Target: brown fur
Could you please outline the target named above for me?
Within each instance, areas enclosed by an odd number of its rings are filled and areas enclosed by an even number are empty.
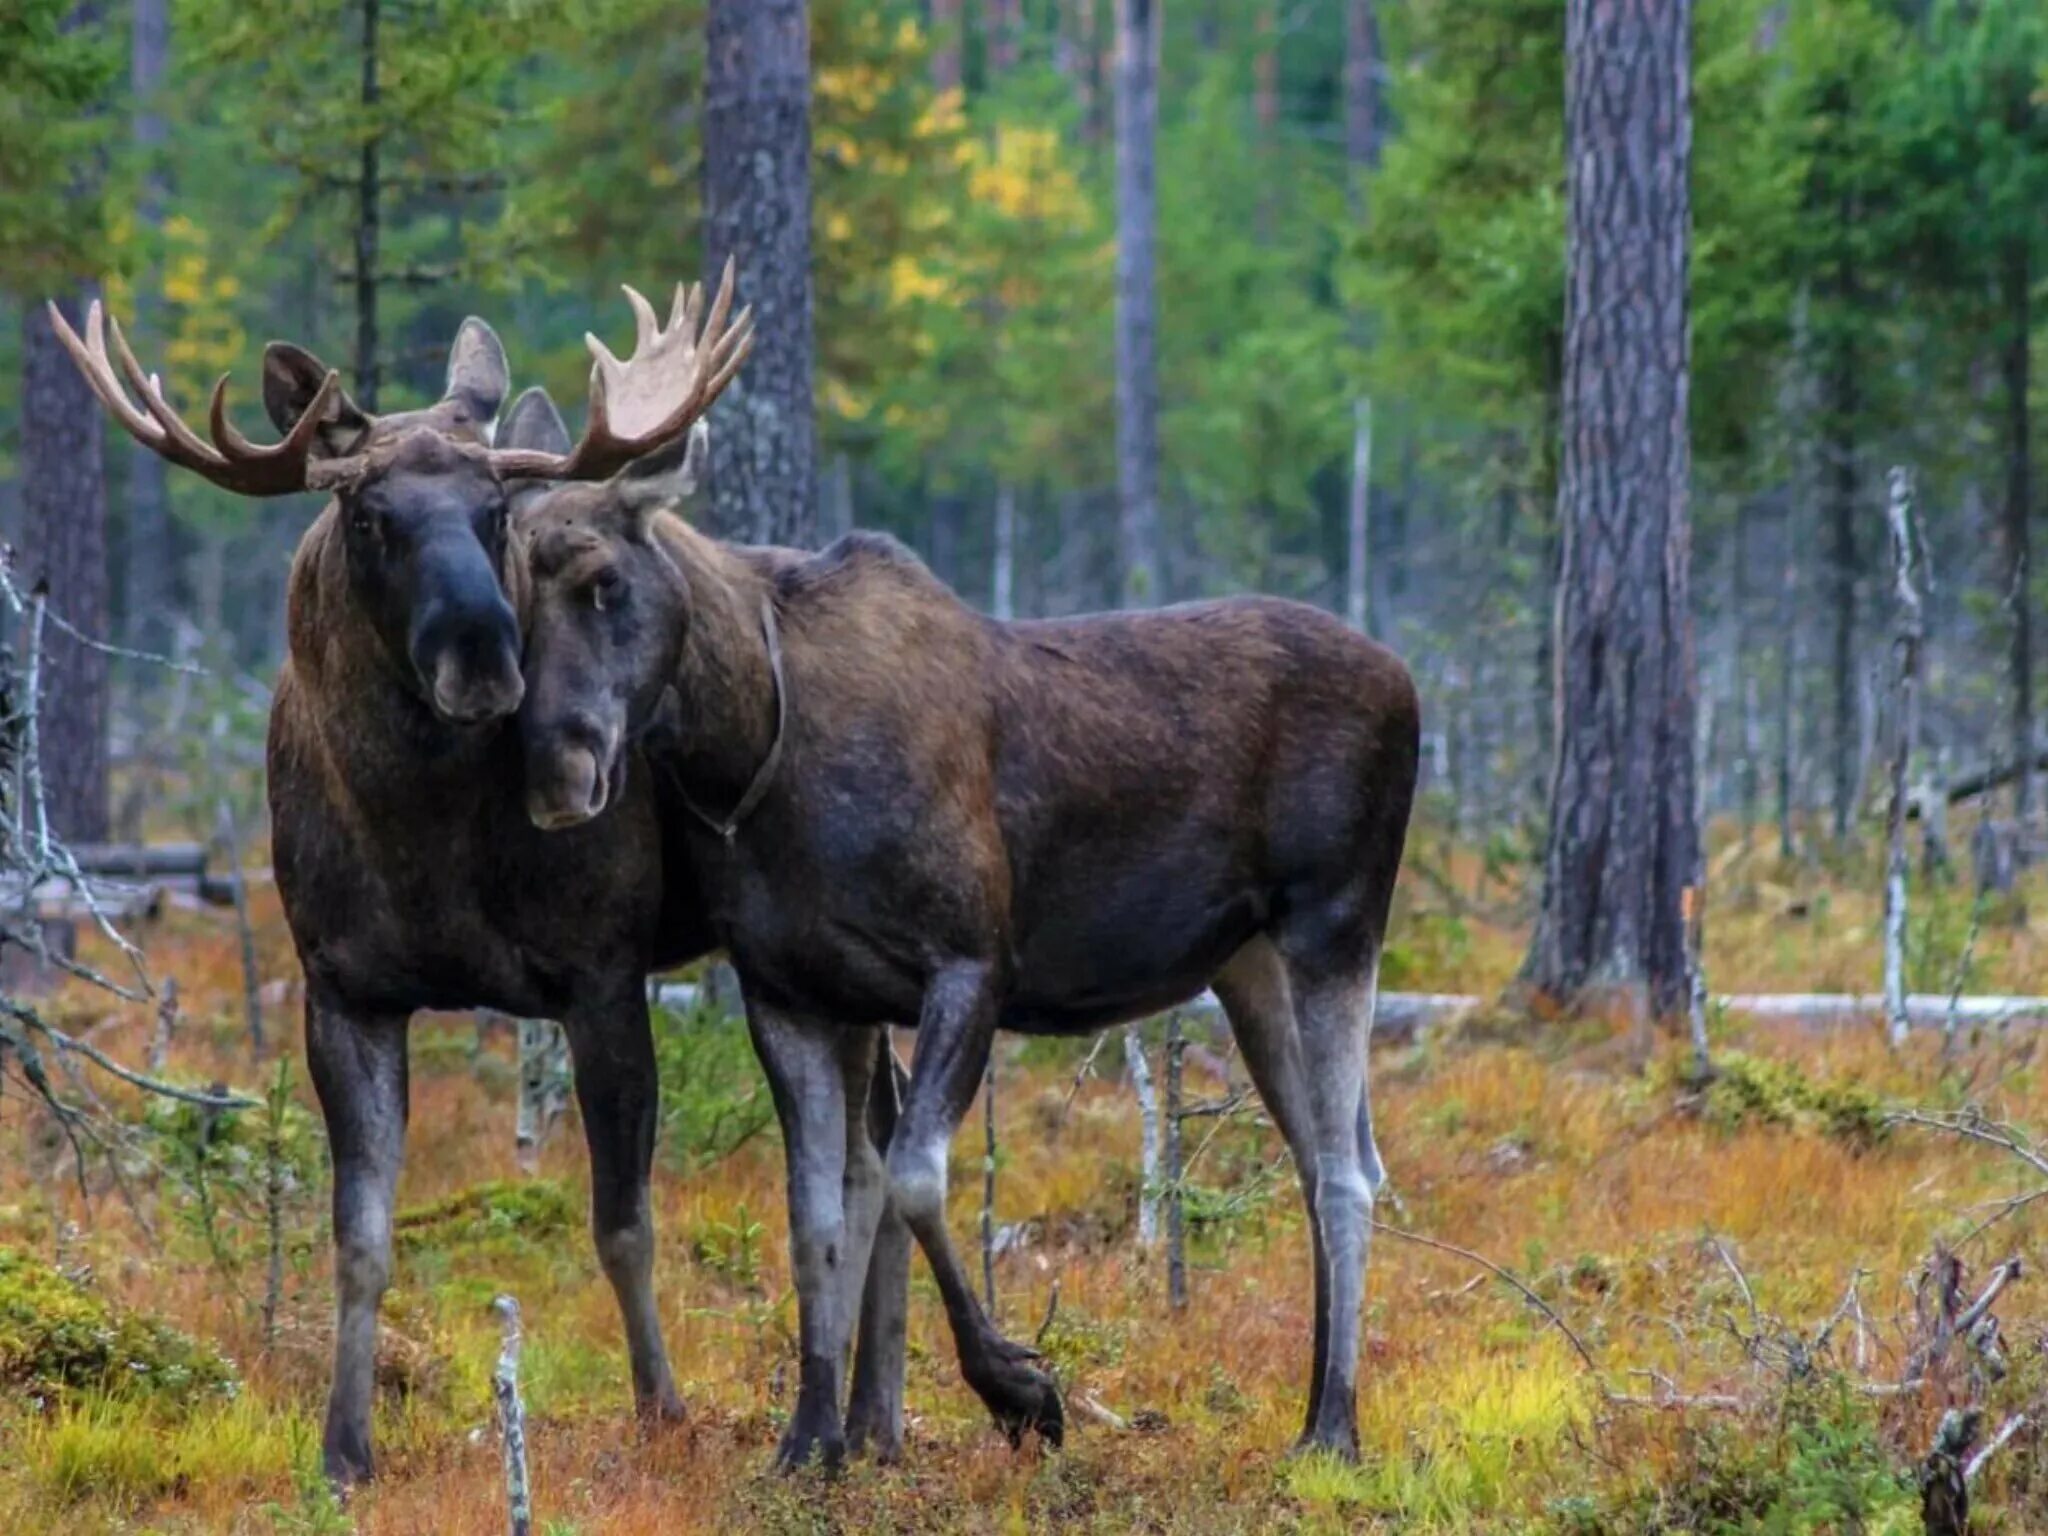
[[[593,1164],[592,1229],[626,1319],[636,1398],[646,1413],[680,1412],[652,1308],[646,1184],[655,1128],[653,1057],[643,984],[646,971],[704,952],[711,940],[683,860],[663,845],[647,773],[634,774],[615,816],[567,838],[543,838],[525,814],[517,739],[505,717],[521,696],[517,659],[526,570],[511,548],[508,500],[483,451],[483,430],[502,395],[502,357],[485,327],[467,325],[458,343],[448,399],[427,411],[370,420],[343,399],[323,443],[333,455],[360,455],[362,469],[318,517],[296,553],[289,587],[288,650],[269,725],[269,784],[278,882],[307,982],[307,1054],[333,1146],[339,1328],[324,1446],[329,1475],[346,1482],[370,1473],[369,1354],[378,1302],[390,1276],[390,1213],[406,1114],[405,1025],[415,1009],[484,1007],[562,1021],[569,1031]],[[274,349],[265,388],[274,414],[287,425],[323,371],[304,354]]]
[[[725,547],[662,515],[645,516],[599,490],[575,490],[541,504],[526,527],[534,584],[525,732],[531,785],[564,753],[640,741],[699,808],[731,807],[766,757],[777,710],[758,609],[771,604],[784,653],[788,718],[779,773],[756,815],[729,840],[687,827],[711,916],[741,975],[760,1042],[801,1062],[811,1032],[918,1017],[921,1041],[890,1159],[890,1189],[937,1268],[970,1379],[1042,1427],[1045,1391],[995,1339],[943,1237],[943,1148],[979,1081],[993,1028],[1079,1032],[1147,1016],[1216,982],[1298,1158],[1310,1200],[1343,1254],[1318,1265],[1318,1347],[1307,1437],[1343,1450],[1355,1447],[1356,1294],[1376,1160],[1363,1095],[1363,1028],[1416,777],[1419,708],[1406,670],[1391,653],[1303,604],[1251,598],[1054,622],[1002,624],[972,613],[893,540],[859,534],[804,562]],[[807,1386],[785,1455],[835,1446],[827,1359]],[[787,1134],[801,1135],[801,1105],[784,1114]],[[556,819],[577,805],[536,807]]]

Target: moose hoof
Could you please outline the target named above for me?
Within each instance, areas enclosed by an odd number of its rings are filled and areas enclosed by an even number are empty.
[[[818,1416],[807,1414],[801,1406],[778,1446],[776,1465],[782,1472],[794,1472],[814,1464],[829,1473],[836,1473],[845,1464],[846,1440],[836,1423],[821,1422]]]
[[[879,1465],[896,1465],[903,1459],[903,1445],[900,1424],[872,1421],[856,1409],[849,1417],[847,1428],[847,1442],[849,1453],[854,1456],[871,1456]]]
[[[1039,1358],[1035,1351],[996,1336],[988,1340],[971,1363],[968,1379],[1014,1447],[1020,1446],[1026,1431],[1035,1431],[1043,1442],[1058,1449],[1064,1442],[1064,1412],[1058,1387],[1050,1375],[1031,1362]]]
[[[671,1384],[657,1392],[636,1398],[636,1415],[643,1425],[650,1426],[682,1424],[688,1420],[688,1412],[680,1396]]]
[[[339,1494],[345,1494],[354,1487],[370,1482],[374,1476],[374,1465],[367,1434],[330,1436],[323,1447],[323,1472],[330,1486]]]
[[[1292,1454],[1296,1459],[1314,1456],[1327,1456],[1349,1465],[1357,1465],[1361,1459],[1360,1447],[1355,1429],[1347,1433],[1341,1430],[1306,1430],[1295,1444]]]

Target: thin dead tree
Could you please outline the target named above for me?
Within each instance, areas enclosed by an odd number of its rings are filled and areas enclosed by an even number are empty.
[[[1895,617],[1893,646],[1894,738],[1892,745],[1887,823],[1887,863],[1884,904],[1884,991],[1889,1037],[1894,1047],[1903,1043],[1909,1031],[1905,969],[1908,863],[1906,824],[1910,793],[1908,776],[1917,723],[1917,690],[1921,648],[1925,632],[1923,610],[1913,570],[1912,481],[1906,468],[1895,466],[1889,472],[1887,510],[1893,556]]]
[[[517,1377],[524,1335],[518,1301],[509,1295],[499,1295],[492,1305],[502,1325],[502,1347],[493,1375],[493,1390],[500,1426],[508,1505],[508,1525],[511,1536],[530,1536],[532,1528],[532,1506],[526,1443],[526,1417]]]
[[[1141,1245],[1149,1249],[1157,1245],[1159,1233],[1160,1157],[1160,1118],[1157,1094],[1138,1025],[1126,1028],[1124,1039],[1126,1056],[1141,1114],[1141,1180],[1138,1205],[1138,1236]]]
[[[119,915],[135,905],[117,884],[91,877],[54,826],[42,766],[39,713],[48,685],[45,642],[53,632],[104,656],[194,671],[185,664],[108,644],[80,630],[52,608],[41,586],[25,592],[17,581],[10,551],[0,550],[0,604],[20,628],[24,644],[18,669],[12,648],[0,645],[0,947],[19,950],[35,974],[66,976],[116,1001],[155,1009],[167,1044],[174,994],[154,977],[139,946],[120,928]],[[138,1071],[51,1021],[22,990],[0,982],[0,1072],[10,1072],[45,1106],[69,1144],[80,1189],[86,1190],[89,1145],[101,1154],[113,1186],[128,1194],[122,1151],[128,1138],[93,1086],[85,1067],[134,1089],[195,1105],[212,1112],[255,1107],[256,1100],[221,1090],[197,1090],[166,1081],[153,1071]],[[106,942],[115,958],[105,969],[79,957],[71,940],[77,926],[88,926]]]
[[[1166,1098],[1164,1124],[1163,1180],[1166,1194],[1167,1259],[1170,1304],[1178,1311],[1187,1305],[1182,1135],[1184,1060],[1186,1043],[1181,1014],[1177,1009],[1167,1016],[1166,1058]]]

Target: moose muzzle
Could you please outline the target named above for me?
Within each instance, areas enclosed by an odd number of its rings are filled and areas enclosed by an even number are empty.
[[[623,789],[625,754],[620,750],[617,730],[609,729],[588,713],[578,711],[544,729],[527,729],[526,794],[530,820],[542,830],[558,830],[588,821],[601,814]]]
[[[456,724],[478,724],[510,716],[518,709],[525,691],[519,664],[518,621],[481,546],[450,540],[421,552],[421,597],[410,632],[408,649],[415,672],[436,713]]]

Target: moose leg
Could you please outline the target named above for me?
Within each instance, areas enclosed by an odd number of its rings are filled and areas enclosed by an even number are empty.
[[[1213,989],[1222,1003],[1242,1055],[1263,1102],[1291,1151],[1309,1214],[1312,1250],[1314,1336],[1307,1414],[1300,1445],[1311,1445],[1327,1364],[1330,1278],[1321,1225],[1315,1218],[1317,1190],[1314,1125],[1286,969],[1270,940],[1260,937],[1241,948],[1213,980]]]
[[[866,1105],[860,1123],[880,1179],[876,1189],[879,1207],[860,1303],[858,1334],[846,1426],[849,1449],[857,1455],[871,1449],[879,1461],[892,1462],[901,1456],[907,1329],[907,1293],[912,1240],[908,1227],[887,1198],[886,1171],[880,1159],[893,1136],[908,1079],[883,1030],[870,1079]],[[854,1161],[850,1150],[849,1175]]]
[[[1037,1353],[1000,1336],[984,1312],[945,1225],[948,1150],[955,1130],[983,1080],[993,1039],[997,999],[989,966],[978,962],[962,962],[937,971],[927,984],[909,1088],[888,1158],[889,1194],[932,1266],[954,1335],[964,1375],[1015,1446],[1029,1428],[1057,1447],[1063,1440],[1063,1411],[1055,1382],[1032,1365]]]
[[[346,1007],[322,985],[307,988],[306,1029],[309,1066],[328,1132],[334,1175],[333,1210],[337,1315],[334,1364],[323,1437],[323,1464],[329,1480],[344,1486],[369,1479],[373,1473],[371,1422],[378,1310],[390,1282],[393,1202],[403,1153],[408,1098],[406,1014],[357,1012]]]
[[[576,1088],[590,1158],[592,1234],[600,1262],[613,1289],[622,1316],[637,1412],[645,1420],[681,1420],[685,1415],[663,1344],[653,1282],[655,1239],[650,1197],[650,1174],[658,1127],[657,1071],[644,989],[636,975],[612,994],[609,1006],[576,1012],[568,1027]]]
[[[1326,1340],[1321,1390],[1312,1402],[1306,1444],[1357,1457],[1356,1385],[1364,1291],[1375,1190],[1367,1176],[1363,1149],[1371,1130],[1364,1116],[1366,1053],[1374,1002],[1374,965],[1331,968],[1296,961],[1289,968],[1312,1127],[1316,1180],[1313,1220],[1324,1251],[1329,1284],[1322,1305]]]
[[[852,1323],[848,1271],[864,1273],[868,1255],[853,1252],[845,1203],[849,1095],[865,1094],[874,1041],[869,1031],[837,1029],[795,1017],[749,996],[746,1001],[751,1036],[771,1087],[785,1141],[792,1268],[798,1294],[800,1383],[797,1407],[777,1453],[780,1465],[797,1468],[817,1456],[828,1469],[844,1461],[845,1442],[841,1417],[842,1388]],[[863,1098],[855,1098],[856,1112],[864,1108]]]

